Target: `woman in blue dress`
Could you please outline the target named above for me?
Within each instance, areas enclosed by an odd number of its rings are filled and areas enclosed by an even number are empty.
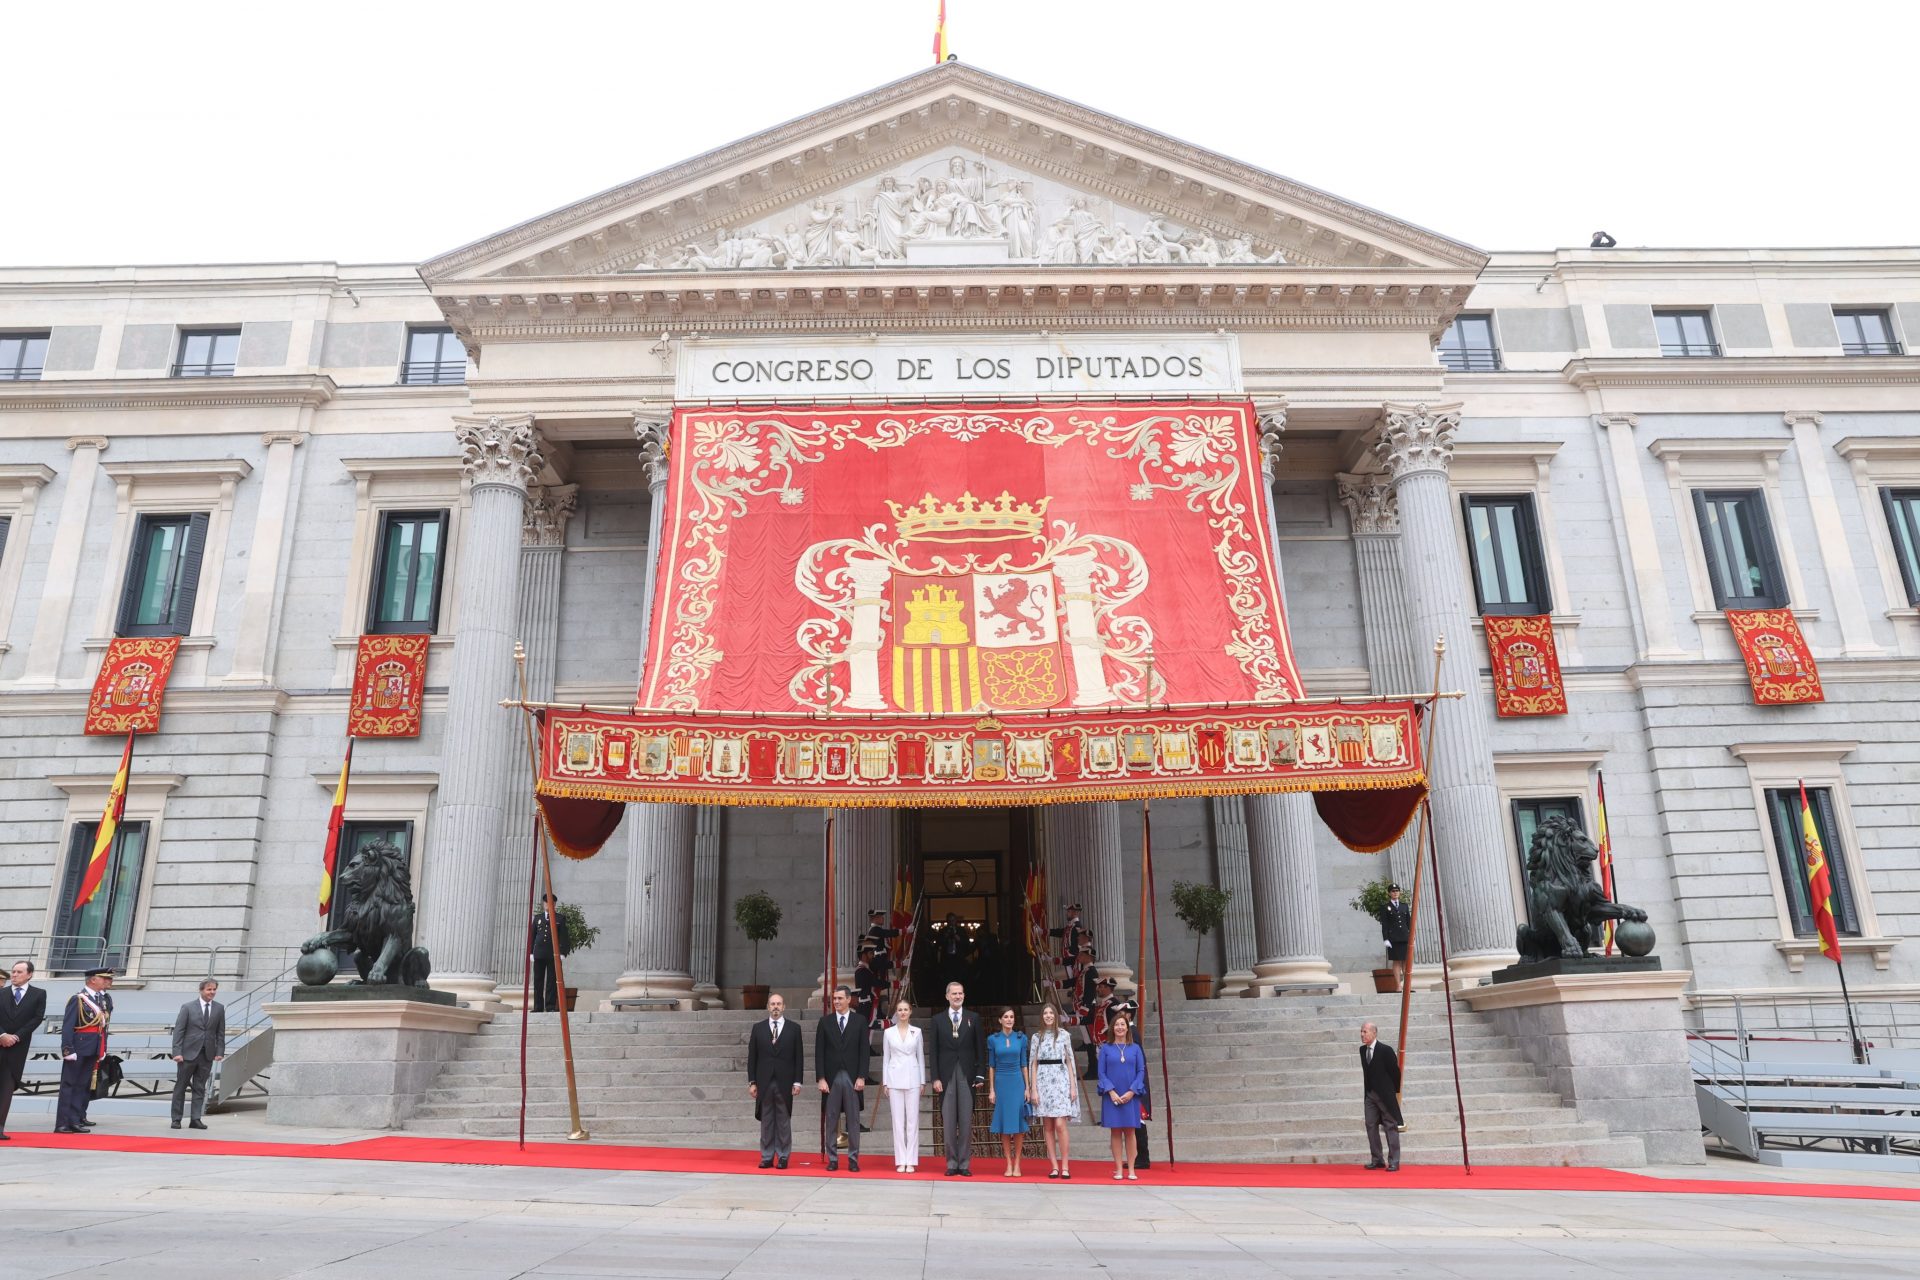
[[[1098,1083],[1101,1094],[1101,1124],[1110,1131],[1110,1146],[1116,1169],[1113,1180],[1138,1180],[1133,1168],[1136,1155],[1136,1132],[1141,1123],[1141,1095],[1146,1086],[1146,1069],[1143,1051],[1131,1040],[1131,1020],[1124,1012],[1112,1016],[1109,1028],[1110,1041],[1100,1048],[1098,1060]]]
[[[1027,1127],[1024,1112],[1031,1087],[1027,1037],[1016,1030],[1017,1012],[1011,1007],[1005,1007],[998,1016],[999,1030],[988,1038],[989,1082],[989,1100],[993,1107],[991,1132],[999,1135],[1006,1163],[1003,1177],[1020,1177],[1021,1146]]]

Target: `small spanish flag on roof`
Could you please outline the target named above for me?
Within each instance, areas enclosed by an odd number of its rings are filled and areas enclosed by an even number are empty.
[[[938,13],[933,45],[933,62],[937,66],[945,62],[949,56],[946,32],[946,0],[939,0]]]

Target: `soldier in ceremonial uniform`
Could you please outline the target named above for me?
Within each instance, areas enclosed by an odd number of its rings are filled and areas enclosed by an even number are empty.
[[[891,1007],[891,990],[893,959],[889,945],[891,939],[899,936],[902,930],[886,926],[887,913],[877,910],[868,912],[869,924],[864,936],[865,941],[872,944],[875,950],[871,963],[875,990],[881,998],[881,1007],[876,1014],[875,1025],[883,1030],[886,1023],[885,1009]]]
[[[855,1011],[864,1019],[870,1031],[880,1025],[878,1015],[878,998],[880,989],[874,969],[876,950],[872,943],[862,943],[859,949],[857,962],[853,977]]]
[[[81,1133],[93,1127],[86,1115],[100,1061],[105,1056],[112,1001],[108,992],[113,974],[111,967],[87,970],[85,987],[69,999],[64,1014],[61,1045],[62,1071],[56,1113],[55,1133]]]

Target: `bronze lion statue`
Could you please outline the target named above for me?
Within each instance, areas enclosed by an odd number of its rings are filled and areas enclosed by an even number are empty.
[[[415,911],[406,856],[391,842],[376,839],[357,851],[339,876],[339,886],[345,897],[344,926],[315,935],[301,944],[302,955],[322,949],[352,948],[361,983],[426,987],[431,967],[427,949],[413,945]]]
[[[1593,873],[1599,851],[1583,830],[1566,817],[1554,816],[1543,820],[1532,837],[1526,860],[1527,898],[1531,922],[1518,926],[1517,947],[1523,961],[1539,961],[1558,957],[1579,958],[1602,943],[1602,924],[1607,920],[1646,922],[1645,911],[1608,900]]]

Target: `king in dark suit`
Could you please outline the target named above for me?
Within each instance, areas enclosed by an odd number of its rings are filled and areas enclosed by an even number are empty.
[[[14,1091],[20,1086],[34,1033],[45,1020],[46,992],[30,983],[35,970],[31,961],[23,960],[12,965],[10,982],[0,992],[0,1141],[8,1140],[4,1131]]]
[[[816,1081],[822,1097],[822,1144],[828,1172],[838,1168],[834,1145],[836,1121],[844,1119],[847,1127],[849,1171],[858,1172],[863,1093],[867,1078],[871,1048],[870,1031],[866,1015],[853,1008],[852,991],[845,984],[834,988],[832,1011],[821,1017],[815,1036]]]
[[[747,1070],[750,1096],[756,1099],[756,1117],[760,1123],[760,1168],[768,1168],[777,1160],[780,1168],[786,1169],[791,1152],[790,1118],[793,1101],[799,1090],[804,1064],[801,1029],[784,1015],[784,998],[776,994],[767,999],[768,1020],[756,1023],[749,1034]]]
[[[925,1034],[932,1047],[931,1064],[934,1091],[940,1099],[947,1176],[971,1176],[970,1163],[974,1089],[985,1082],[985,1040],[979,1016],[964,1010],[964,987],[956,981],[946,986],[947,1007],[935,1013]]]
[[[87,970],[85,987],[68,1000],[63,1018],[61,1083],[57,1102],[55,1133],[78,1133],[94,1127],[86,1116],[98,1067],[105,1053],[112,1003],[108,990],[113,979],[110,967]]]
[[[1378,1041],[1375,1024],[1364,1023],[1361,1030],[1364,1100],[1364,1118],[1371,1158],[1366,1168],[1399,1171],[1401,1145],[1399,1130],[1402,1120],[1398,1096],[1401,1080],[1400,1066],[1394,1048]],[[1383,1163],[1380,1136],[1381,1129],[1386,1135],[1387,1156]]]
[[[198,997],[182,1005],[172,1030],[171,1051],[177,1069],[171,1104],[171,1128],[181,1128],[186,1093],[190,1085],[192,1092],[191,1128],[207,1128],[202,1119],[207,1087],[213,1063],[223,1059],[226,1051],[225,1007],[215,999],[219,982],[209,978],[200,984]]]

